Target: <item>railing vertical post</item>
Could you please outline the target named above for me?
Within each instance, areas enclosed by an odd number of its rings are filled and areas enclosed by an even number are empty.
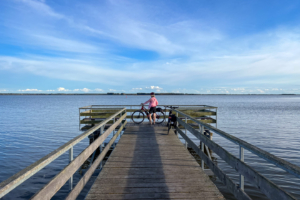
[[[130,110],[131,110],[130,115],[131,117],[133,113],[132,109],[132,106],[130,106]],[[130,121],[133,122],[133,121],[130,117]]]
[[[204,144],[205,143],[201,142],[201,150],[204,154]],[[202,157],[201,162],[201,166],[204,171],[204,160]],[[204,135],[204,126],[201,126],[201,134]]]
[[[113,124],[115,124],[116,119],[114,117],[113,120]],[[113,131],[113,137],[115,134],[115,128]],[[115,145],[115,141],[114,144],[112,146],[114,149]]]
[[[127,114],[126,110],[124,114],[126,114],[125,120],[126,120]],[[121,112],[119,118],[121,118],[122,117],[122,113]],[[120,127],[124,124],[121,122],[120,125]],[[121,132],[120,135],[121,137]]]
[[[244,148],[240,146],[238,147],[240,148],[239,154],[239,158],[243,163],[244,161]],[[240,189],[243,190],[244,190],[244,176],[242,175],[240,175]]]
[[[187,141],[185,139],[185,146],[187,149]],[[187,129],[185,127],[185,135],[187,135]],[[187,125],[187,117],[185,117],[185,122]]]
[[[201,129],[202,128],[200,124],[198,124],[200,134],[201,132],[202,134]],[[201,147],[201,143],[202,143],[200,139],[200,144],[199,149]]]
[[[100,128],[100,132],[99,137],[104,133],[104,129],[105,125],[104,125]],[[104,141],[99,147],[100,154],[99,155],[102,153],[103,148],[101,147],[104,145]],[[102,168],[102,160],[99,165],[100,169]]]
[[[73,145],[69,150],[69,162],[70,164],[73,160]],[[73,175],[72,175],[69,180],[69,187],[71,191],[73,188]]]
[[[178,126],[179,124],[177,119],[176,122],[176,127],[180,128]],[[178,112],[176,112],[176,116],[178,119]],[[181,135],[177,133],[178,139],[179,137],[179,135]]]
[[[114,117],[113,119],[113,124],[115,124],[115,120],[116,121]],[[113,131],[113,137],[115,134],[115,128]]]
[[[81,109],[79,107],[79,131],[80,129],[81,124],[80,121],[80,113]]]
[[[217,129],[217,121],[218,123],[217,116],[217,107],[216,110],[216,123],[215,124]]]

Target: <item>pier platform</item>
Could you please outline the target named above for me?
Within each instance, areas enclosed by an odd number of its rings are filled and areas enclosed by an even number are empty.
[[[192,156],[180,141],[173,131],[167,132],[167,127],[160,125],[150,125],[147,123],[137,125],[132,123],[128,123],[125,131],[103,168],[88,194],[85,200],[104,199],[203,199],[210,200],[219,199],[224,199],[222,195]]]

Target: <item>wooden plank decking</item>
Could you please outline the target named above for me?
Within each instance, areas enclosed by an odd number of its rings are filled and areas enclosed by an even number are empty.
[[[95,182],[85,200],[100,199],[204,199],[209,200],[218,199],[224,199],[216,187],[209,178],[202,170],[199,165],[172,131],[168,136],[166,127],[157,125],[153,126],[147,124],[135,125],[128,124],[125,131]]]

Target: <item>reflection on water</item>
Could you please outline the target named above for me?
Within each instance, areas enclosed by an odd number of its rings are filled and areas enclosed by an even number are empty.
[[[127,104],[138,105],[147,100],[149,96],[131,96],[87,95],[63,96],[59,95],[19,96],[6,96],[0,95],[0,106],[1,110],[0,117],[0,181],[4,180],[41,158],[81,133],[78,129],[78,108],[87,105],[116,105]],[[300,136],[299,132],[300,126],[299,118],[300,114],[300,96],[270,95],[219,95],[163,96],[158,95],[157,98],[160,104],[170,104],[210,105],[218,107],[218,128],[265,150],[300,167]],[[68,154],[66,153],[39,172],[3,199],[28,199],[68,164]],[[270,164],[249,152],[245,150],[245,162],[259,172],[300,199],[300,180]],[[238,146],[215,134],[212,139],[236,157],[239,153]],[[238,174],[214,153],[219,167],[238,184]],[[265,197],[246,181],[245,191],[255,199],[265,199]],[[74,147],[74,156],[78,155],[89,143],[88,138]],[[70,190],[67,183],[53,199],[63,199]],[[216,178],[215,182],[224,194],[225,189]],[[77,172],[73,179],[75,183],[80,179],[81,175]],[[190,138],[197,141],[191,134]]]

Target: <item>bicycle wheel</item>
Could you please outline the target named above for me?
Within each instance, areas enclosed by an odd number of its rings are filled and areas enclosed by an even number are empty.
[[[154,123],[160,124],[164,122],[165,118],[165,114],[162,112],[156,112],[156,122]],[[153,120],[153,113],[151,117],[152,117]]]
[[[135,110],[131,116],[132,121],[137,124],[139,124],[143,122],[144,121],[144,117],[145,117],[143,112],[142,112],[139,110],[136,111]]]

